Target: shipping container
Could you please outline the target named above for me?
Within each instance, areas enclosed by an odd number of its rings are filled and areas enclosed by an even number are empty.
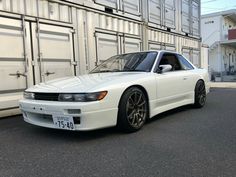
[[[25,9],[26,7],[25,13],[26,15],[33,16],[37,17],[38,15],[38,1],[37,0],[31,1],[33,0],[25,0]]]
[[[66,22],[70,23],[71,21],[71,8],[69,6],[61,4],[51,1],[42,0],[38,0],[38,9],[39,17],[53,20]]]
[[[56,78],[75,75],[75,66],[77,62],[74,59],[73,35],[74,31],[72,27],[64,27],[50,24],[45,24],[39,21],[31,21],[23,18],[16,19],[0,17],[0,42],[1,46],[0,53],[0,69],[1,83],[8,83],[0,85],[0,116],[12,115],[13,112],[17,111],[18,105],[18,101],[22,96],[24,90],[28,87],[38,83]]]
[[[143,14],[144,18],[148,23],[149,26],[166,30],[170,32],[174,32],[188,36],[199,38],[200,34],[200,1],[198,0],[147,0],[147,15],[144,10]]]
[[[157,27],[164,27],[172,29],[176,29],[176,2],[178,1],[172,0],[148,0],[148,22],[152,23],[148,25],[151,25],[149,26],[157,25]]]
[[[176,36],[172,33],[171,33],[160,31],[153,29],[148,29],[148,49],[151,50],[161,50],[176,51]]]
[[[71,10],[70,6],[66,5],[64,5],[62,1],[59,4],[57,1],[39,0],[1,0],[0,3],[0,10],[5,11],[21,14],[26,15],[48,19],[70,23],[71,21]]]
[[[191,4],[192,12],[191,16],[192,18],[191,17],[192,22],[192,35],[196,37],[199,37],[200,35],[200,9],[199,11],[200,7],[200,0],[195,0],[197,1],[192,1],[192,6]]]
[[[58,1],[54,0],[37,0],[33,1],[29,0],[19,0],[15,1],[7,0],[2,0],[0,3],[0,10],[12,12],[22,14],[26,14],[32,16],[59,21],[70,23],[72,22],[71,11],[71,7],[68,2],[73,2],[72,6],[76,6],[77,3],[79,8],[90,8],[94,10],[102,11],[108,14],[118,15],[123,17],[140,21],[148,22],[151,27],[164,29],[170,31],[181,33],[184,35],[191,36],[198,38],[200,37],[200,0],[148,0],[146,1],[136,0],[81,0],[80,1],[76,0]]]
[[[185,33],[187,35],[195,37],[199,37],[200,35],[200,0],[181,0],[181,31]]]
[[[26,41],[24,31],[22,27],[22,20],[15,20],[7,18],[0,17],[0,46],[1,44],[0,53],[0,77],[1,81],[0,88],[0,111],[2,116],[11,115],[11,111],[10,113],[9,110],[18,108],[18,101],[22,96],[23,91],[27,88],[27,56],[25,55],[26,45]]]
[[[84,14],[78,10],[78,14],[82,15],[83,26],[81,30],[83,31],[87,31],[87,33],[80,33],[84,40],[83,39],[84,46],[80,49],[86,51],[84,57],[86,58],[83,62],[87,64],[87,69],[80,73],[87,72],[92,69],[102,61],[113,55],[143,50],[142,49],[141,23],[136,22],[131,20],[126,20],[125,18],[121,18],[109,15],[109,16],[104,14],[84,11]]]
[[[73,53],[74,53],[73,42],[73,29],[68,27],[64,27],[53,25],[44,24],[39,22],[40,23],[31,23],[31,31],[30,31],[32,38],[32,47],[33,55],[32,59],[34,64],[33,64],[35,80],[35,83],[43,82],[57,78],[67,76],[71,76],[75,74],[74,67],[75,63]]]
[[[23,91],[27,88],[35,84],[57,78],[67,76],[73,76],[87,73],[104,60],[114,55],[145,50],[161,50],[176,51],[183,54],[193,62],[196,66],[200,66],[200,59],[199,16],[200,10],[199,1],[193,0],[189,1],[179,0],[149,0],[145,1],[137,0],[70,0],[63,1],[57,0],[21,0],[17,1],[9,0],[0,0],[0,42],[1,46],[0,53],[0,71],[1,83],[8,83],[0,85],[0,116],[12,115],[18,112],[18,101],[22,96]]]
[[[201,41],[199,40],[187,37],[178,36],[177,38],[178,44],[178,52],[181,53],[193,63],[196,67],[200,67],[201,66],[200,59],[201,54],[200,51]]]
[[[83,6],[99,10],[105,12],[109,14],[113,14],[122,16],[128,18],[139,20],[141,20],[142,14],[142,0],[93,0],[95,1],[88,0],[78,1],[74,0],[73,2],[77,4],[83,5]]]

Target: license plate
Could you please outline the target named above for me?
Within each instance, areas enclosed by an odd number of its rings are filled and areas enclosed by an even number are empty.
[[[66,116],[54,115],[53,117],[53,121],[56,128],[68,130],[75,130],[75,126],[74,124],[73,117],[71,116]]]

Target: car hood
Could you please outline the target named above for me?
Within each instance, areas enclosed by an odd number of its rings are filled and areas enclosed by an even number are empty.
[[[145,75],[149,73],[141,72],[118,72],[116,73],[98,73],[83,75],[76,77],[67,77],[53,80],[45,82],[46,83],[41,83],[30,88],[26,90],[32,92],[46,92],[51,93],[55,92],[64,93],[83,93],[87,92],[100,91],[103,89],[107,89],[112,86],[119,85],[123,84],[121,83],[131,82],[141,78],[142,75]]]

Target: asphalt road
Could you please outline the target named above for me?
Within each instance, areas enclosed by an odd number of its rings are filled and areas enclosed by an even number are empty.
[[[116,177],[120,176],[139,177],[232,177],[236,176],[236,89],[212,89],[212,91],[208,96],[207,105],[201,109],[193,109],[188,106],[173,110],[157,116],[144,127],[141,131],[131,134],[123,134],[113,128],[103,130],[88,132],[73,132],[63,131],[41,128],[27,124],[23,121],[21,116],[4,119],[0,119],[0,177],[70,177],[75,176],[94,177],[92,176],[105,177]]]

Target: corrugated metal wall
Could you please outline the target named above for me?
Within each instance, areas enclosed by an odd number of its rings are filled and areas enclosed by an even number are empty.
[[[22,96],[23,90],[32,85],[45,81],[65,76],[72,76],[86,73],[93,68],[103,60],[113,55],[128,52],[147,50],[157,50],[162,49],[180,52],[190,59],[195,65],[200,66],[200,33],[199,29],[200,1],[194,0],[149,0],[145,1],[139,0],[68,0],[64,1],[56,0],[0,0],[0,76],[1,80],[0,91],[0,116],[12,115],[18,112],[18,101]]]

